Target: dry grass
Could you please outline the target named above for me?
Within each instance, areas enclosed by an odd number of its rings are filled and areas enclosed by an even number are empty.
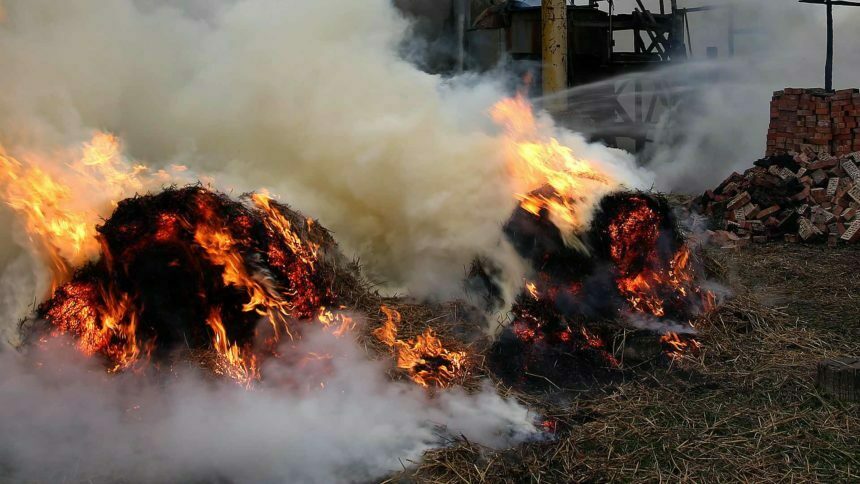
[[[817,247],[771,245],[738,252],[709,252],[707,263],[733,287],[737,295],[700,322],[705,351],[670,368],[644,368],[636,371],[623,382],[582,395],[551,393],[536,395],[516,394],[525,404],[558,422],[558,431],[552,439],[527,443],[512,449],[494,451],[463,440],[447,448],[426,453],[423,460],[392,479],[396,481],[444,483],[455,482],[528,482],[635,481],[782,482],[790,481],[857,482],[860,476],[860,405],[834,401],[817,393],[813,383],[815,364],[819,359],[860,354],[860,312],[857,308],[858,275],[850,269],[859,267],[860,252]]]

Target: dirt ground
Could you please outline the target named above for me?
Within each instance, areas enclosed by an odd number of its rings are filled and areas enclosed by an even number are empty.
[[[860,253],[859,249],[774,243],[729,250],[707,248],[702,256],[714,279],[733,292],[720,308],[697,322],[704,348],[700,354],[666,366],[652,365],[635,370],[620,383],[606,384],[583,394],[555,389],[538,393],[522,393],[498,384],[501,392],[510,392],[558,424],[552,438],[496,452],[463,440],[425,455],[423,460],[390,479],[399,482],[601,482],[605,481],[804,482],[860,482],[860,404],[836,401],[820,393],[814,386],[815,364],[822,359],[860,354]]]

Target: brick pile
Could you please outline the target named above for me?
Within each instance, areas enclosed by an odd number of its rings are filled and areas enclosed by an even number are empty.
[[[693,201],[693,208],[715,220],[718,227],[712,234],[716,242],[725,247],[734,247],[780,239],[793,242],[802,241],[826,241],[831,245],[860,242],[860,151],[840,156],[821,153],[809,145],[805,145],[799,154],[785,154],[766,157],[755,162],[755,166],[742,174],[734,173],[715,189],[707,192]]]
[[[848,89],[831,92],[820,89],[801,89],[787,88],[775,92],[771,104],[770,115],[771,119],[767,139],[766,156],[796,152],[800,152],[804,145],[810,145],[819,151],[834,153],[838,156],[846,155],[852,152],[860,151],[860,89]]]

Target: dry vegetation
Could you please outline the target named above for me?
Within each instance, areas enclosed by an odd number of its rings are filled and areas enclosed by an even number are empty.
[[[552,438],[496,452],[464,440],[428,454],[391,480],[401,482],[507,482],[652,481],[857,482],[860,478],[860,405],[831,400],[814,389],[813,376],[818,359],[860,354],[860,310],[856,309],[860,290],[860,251],[848,248],[773,244],[734,251],[709,250],[705,259],[715,278],[732,287],[735,295],[699,323],[705,350],[698,357],[686,359],[669,368],[643,367],[629,373],[623,383],[597,386],[590,392],[557,391],[525,394],[499,385],[502,392],[510,392],[555,423],[557,430]],[[399,307],[405,311],[426,311],[403,318],[420,324],[447,313],[441,333],[457,337],[455,305],[435,308]]]

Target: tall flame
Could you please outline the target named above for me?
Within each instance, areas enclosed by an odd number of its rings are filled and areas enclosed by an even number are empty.
[[[259,378],[259,371],[255,355],[239,347],[239,345],[228,340],[226,329],[221,318],[220,308],[216,307],[212,308],[210,315],[206,322],[214,334],[213,339],[213,346],[220,358],[219,365],[216,371],[226,375],[246,385],[250,385],[252,381]]]
[[[36,152],[27,152],[15,159],[0,146],[0,197],[22,217],[26,230],[36,249],[54,273],[52,291],[70,276],[72,268],[96,256],[99,251],[99,244],[95,237],[95,228],[102,216],[109,212],[118,201],[146,188],[175,179],[177,173],[184,171],[184,167],[172,167],[170,172],[163,171],[149,172],[145,166],[130,163],[122,157],[122,147],[117,137],[108,133],[96,132],[90,141],[78,148],[67,150],[47,156]]]
[[[254,311],[263,316],[267,317],[275,332],[276,340],[282,327],[292,337],[288,324],[287,319],[291,312],[291,307],[270,280],[247,271],[242,256],[236,248],[236,243],[228,231],[207,225],[199,225],[195,233],[195,239],[205,251],[212,263],[223,266],[224,270],[222,276],[225,285],[241,288],[248,292],[248,300],[244,305],[243,310],[247,312]]]
[[[490,114],[493,120],[505,128],[504,142],[508,169],[516,191],[515,195],[523,209],[537,216],[546,211],[552,221],[566,237],[587,226],[591,206],[602,196],[618,186],[617,182],[603,172],[592,162],[576,156],[571,148],[560,143],[558,139],[543,133],[535,117],[530,104],[522,94],[504,99],[493,107]]]

